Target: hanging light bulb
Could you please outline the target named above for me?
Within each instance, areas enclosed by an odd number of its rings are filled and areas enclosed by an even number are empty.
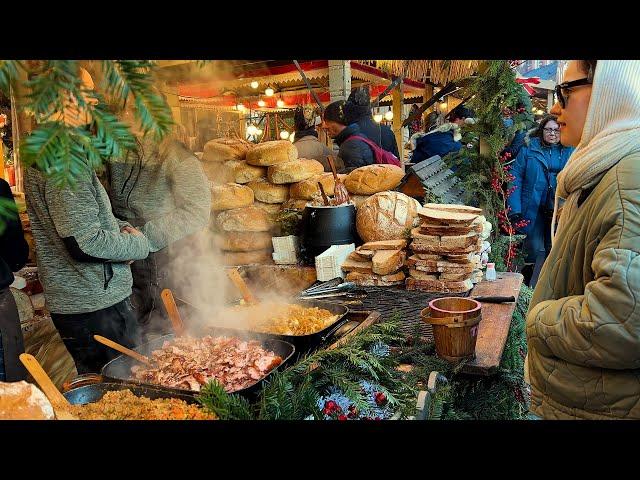
[[[258,136],[262,134],[263,132],[263,130],[261,129],[257,129],[256,131],[256,135],[258,135]]]
[[[290,135],[288,131],[286,130],[282,130],[280,133],[280,137],[282,140],[286,140],[288,139]]]
[[[256,81],[252,81],[251,84],[250,84],[253,89],[257,89],[259,85],[260,84]]]
[[[373,116],[375,122],[380,123],[382,121],[383,117],[383,115],[378,113]]]
[[[393,118],[393,113],[392,111],[388,111],[384,114],[384,118],[389,121],[391,121]]]
[[[257,134],[257,127],[254,125],[252,124],[247,127],[247,134],[252,136]]]
[[[270,87],[265,90],[265,95],[269,97],[274,95],[274,93],[275,93],[273,88]]]
[[[447,108],[447,104],[446,102],[442,102],[440,105],[440,108],[443,110]]]
[[[285,102],[281,99],[278,99],[276,103],[278,108],[283,108],[285,106]]]
[[[257,103],[259,107],[264,107],[266,106],[266,102],[263,101],[265,100],[259,100]]]
[[[241,112],[244,112],[245,108],[245,107],[242,103],[238,103],[236,106],[236,109]]]
[[[289,135],[289,139],[293,144],[295,136],[295,132],[292,132],[290,136]]]

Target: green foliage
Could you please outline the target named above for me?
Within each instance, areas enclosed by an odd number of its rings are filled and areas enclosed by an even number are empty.
[[[280,235],[284,236],[293,235],[297,235],[298,226],[302,218],[301,214],[298,210],[286,208],[282,210],[275,215],[275,222],[279,225],[280,229]]]
[[[249,420],[254,418],[252,407],[245,398],[238,395],[228,394],[220,384],[216,381],[209,381],[202,389],[197,399],[203,407],[214,413],[222,420]]]
[[[17,215],[18,211],[16,206],[14,202],[9,199],[4,198],[0,198],[0,234],[2,234],[6,227],[4,220],[8,220],[15,219]]]
[[[510,243],[510,237],[505,235],[496,235],[491,245],[491,251],[489,255],[489,261],[495,263],[496,271],[506,271],[507,269],[504,259]],[[519,249],[516,257],[512,262],[511,270],[515,267],[522,267],[525,262],[525,254],[522,249]],[[511,242],[517,242],[521,244],[527,236],[519,234],[511,236]]]
[[[14,60],[0,60],[0,90],[4,92],[8,95],[9,90],[12,83],[17,79],[18,75],[18,62]]]

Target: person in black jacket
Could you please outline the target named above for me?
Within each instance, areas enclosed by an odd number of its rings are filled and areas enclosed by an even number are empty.
[[[354,123],[349,125],[345,117],[345,101],[336,101],[327,106],[324,112],[322,126],[339,147],[337,169],[343,172],[348,172],[356,168],[376,163],[375,158],[372,148],[360,139],[354,138],[348,138],[356,135],[363,136],[358,124]]]
[[[400,157],[395,135],[392,130],[388,126],[375,122],[372,115],[369,90],[365,87],[358,87],[352,91],[345,105],[345,110],[347,125],[357,123],[361,133],[382,148],[392,153],[398,158]]]
[[[4,218],[5,227],[0,236],[0,381],[14,382],[26,379],[26,371],[17,357],[24,352],[24,342],[21,330],[19,316],[16,304],[9,287],[14,282],[14,276],[12,272],[16,271],[23,267],[28,259],[29,249],[28,245],[24,238],[22,227],[19,217],[15,214],[12,218]],[[0,198],[7,200],[15,205],[12,193],[8,183],[0,177]]]

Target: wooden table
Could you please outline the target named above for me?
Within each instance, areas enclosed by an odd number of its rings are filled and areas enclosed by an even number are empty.
[[[462,372],[471,374],[484,375],[491,375],[496,373],[504,350],[514,311],[517,303],[492,304],[488,303],[482,303],[482,321],[480,322],[476,346],[476,358],[464,366]],[[513,295],[517,300],[524,277],[518,273],[501,272],[497,274],[498,280],[491,282],[483,281],[477,284],[471,292],[471,296],[508,296]]]

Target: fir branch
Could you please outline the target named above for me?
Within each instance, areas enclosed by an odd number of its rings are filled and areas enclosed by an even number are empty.
[[[239,395],[226,392],[219,382],[212,380],[207,383],[196,397],[197,401],[206,409],[213,413],[221,420],[250,420],[255,418],[250,404],[247,399]]]
[[[4,198],[0,198],[0,235],[3,233],[6,227],[5,221],[15,220],[17,217],[18,209],[14,202],[10,199]]]
[[[15,82],[18,77],[18,72],[19,62],[15,60],[0,60],[0,91],[4,92],[8,98],[10,94],[10,86]]]

